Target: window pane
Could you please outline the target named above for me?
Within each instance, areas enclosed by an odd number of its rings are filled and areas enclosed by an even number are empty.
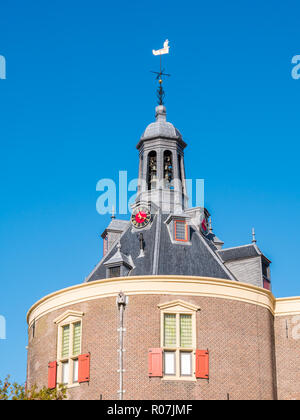
[[[62,358],[65,358],[69,356],[69,352],[70,334],[70,325],[69,325],[62,327]]]
[[[73,355],[79,355],[80,353],[81,335],[81,322],[77,322],[79,323],[74,324],[73,337]]]
[[[180,315],[180,346],[183,347],[192,347],[192,316],[190,315]]]
[[[78,359],[77,359],[73,361],[73,381],[74,383],[78,382]]]
[[[185,375],[191,376],[192,372],[191,371],[191,353],[185,352],[181,352],[180,355],[180,365],[181,375],[187,376]]]
[[[174,314],[165,314],[164,317],[164,346],[167,347],[172,347],[176,346],[176,315]]]
[[[109,277],[112,278],[116,277],[120,277],[120,266],[115,266],[117,267],[111,267],[109,270]]]
[[[69,380],[69,362],[65,362],[63,363],[62,364],[62,383],[64,384],[68,384]]]
[[[186,233],[186,224],[187,223],[183,222],[176,221],[175,224],[175,230],[176,234],[175,236],[175,240],[187,240]]]
[[[164,354],[164,374],[167,375],[175,375],[175,352],[171,352],[165,351]]]

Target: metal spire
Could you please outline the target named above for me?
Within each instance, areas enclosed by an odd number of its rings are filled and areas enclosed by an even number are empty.
[[[116,218],[115,215],[115,210],[113,205],[112,207],[112,212],[111,219],[115,219]]]
[[[167,39],[164,44],[164,48],[157,51],[153,50],[153,54],[155,55],[159,55],[160,57],[160,70],[159,72],[151,71],[153,73],[157,75],[155,80],[158,80],[159,84],[157,91],[158,104],[160,105],[164,105],[164,102],[165,92],[162,85],[163,81],[162,76],[170,76],[170,74],[168,74],[164,73],[164,69],[162,69],[162,56],[163,54],[167,54],[169,53],[169,49],[170,47],[168,45],[169,41]]]
[[[256,229],[252,228],[252,243],[256,243],[257,242],[256,239],[255,234],[255,230]]]
[[[152,71],[150,72],[157,74],[156,79],[159,83],[159,85],[157,89],[157,93],[158,103],[160,105],[164,105],[165,92],[162,85],[163,81],[162,76],[172,76],[169,74],[164,73],[164,68],[162,71],[160,68],[160,72],[156,72]]]

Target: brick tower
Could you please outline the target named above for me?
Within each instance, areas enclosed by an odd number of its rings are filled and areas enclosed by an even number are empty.
[[[147,126],[137,145],[139,153],[139,179],[137,195],[129,221],[114,218],[102,234],[104,245],[103,257],[82,284],[55,292],[43,298],[32,306],[27,315],[29,330],[27,385],[56,387],[60,382],[67,386],[69,399],[184,399],[283,399],[300,398],[300,366],[295,337],[292,331],[296,316],[300,316],[300,298],[276,299],[271,292],[270,262],[259,249],[254,236],[251,243],[231,248],[223,248],[224,243],[213,233],[208,210],[203,207],[188,208],[184,158],[185,143],[180,133],[167,119],[165,106],[159,105],[155,111],[155,121]],[[284,359],[285,350],[289,355],[289,362]]]

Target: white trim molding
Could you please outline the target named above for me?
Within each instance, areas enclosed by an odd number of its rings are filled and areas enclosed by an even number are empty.
[[[185,313],[185,312],[189,313],[200,310],[200,307],[199,307],[188,302],[186,302],[182,300],[174,300],[161,304],[159,304],[158,307],[166,312],[169,309],[176,312]]]
[[[108,297],[116,297],[121,289],[127,295],[154,295],[197,296],[210,297],[240,301],[260,306],[268,309],[274,316],[275,310],[276,300],[270,291],[249,284],[228,280],[203,277],[160,275],[154,275],[152,276],[143,276],[121,277],[94,281],[77,285],[61,290],[55,292],[44,297],[33,305],[27,313],[27,320],[29,327],[36,320],[52,312],[75,304]]]
[[[300,297],[290,297],[288,298],[280,298],[276,299],[275,310],[275,316],[288,316],[299,315],[300,313]]]
[[[75,311],[68,310],[58,317],[53,321],[55,324],[59,324],[62,325],[62,323],[66,323],[67,324],[79,321],[81,321],[82,318],[84,314],[83,312]]]

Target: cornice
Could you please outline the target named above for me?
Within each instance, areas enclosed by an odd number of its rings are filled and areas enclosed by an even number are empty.
[[[42,298],[31,307],[27,314],[27,321],[29,325],[36,320],[49,313],[76,304],[92,300],[117,296],[121,289],[126,295],[143,295],[147,294],[151,295],[190,296],[212,297],[217,298],[234,300],[257,305],[266,308],[275,316],[276,300],[270,291],[244,283],[228,280],[203,277],[181,276],[173,276],[169,275],[163,276],[158,275],[154,276],[144,276],[122,277],[107,279],[84,283],[63,289],[50,294]]]

